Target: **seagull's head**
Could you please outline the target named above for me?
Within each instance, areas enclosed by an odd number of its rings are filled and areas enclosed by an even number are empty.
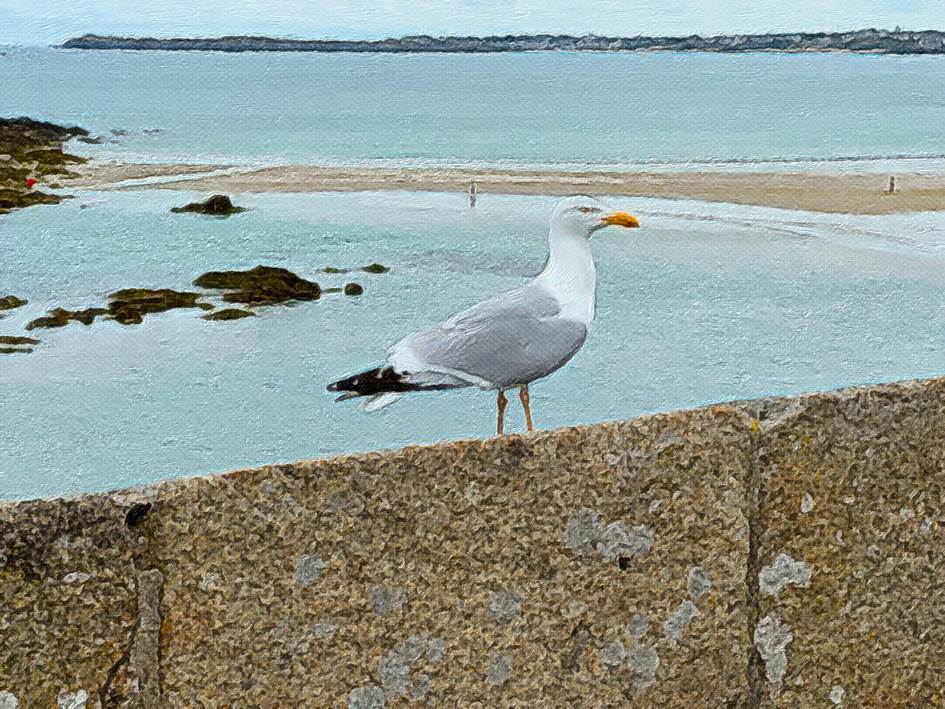
[[[553,210],[551,221],[551,227],[553,231],[578,235],[589,238],[600,229],[611,226],[618,226],[626,228],[636,228],[640,226],[637,218],[625,212],[610,210],[598,200],[589,196],[580,195],[566,198],[558,201]]]

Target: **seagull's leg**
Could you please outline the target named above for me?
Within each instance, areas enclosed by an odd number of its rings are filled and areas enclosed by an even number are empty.
[[[503,435],[504,414],[507,402],[507,399],[504,394],[504,391],[500,389],[498,392],[497,403],[497,435]]]
[[[530,408],[530,401],[528,389],[528,384],[520,386],[520,398],[524,411],[526,421],[527,429],[530,432],[534,431],[533,423]]]

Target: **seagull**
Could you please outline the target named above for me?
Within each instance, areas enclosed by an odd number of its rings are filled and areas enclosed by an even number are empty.
[[[412,392],[446,390],[469,386],[497,392],[497,435],[503,435],[507,390],[518,388],[528,431],[534,431],[528,385],[557,371],[571,359],[583,345],[595,314],[596,272],[590,241],[592,236],[605,227],[639,228],[639,220],[625,212],[607,210],[596,198],[576,195],[556,202],[550,220],[548,261],[540,274],[522,286],[470,307],[428,330],[409,335],[390,348],[385,364],[328,384],[328,391],[342,392],[337,401],[364,397],[364,410],[373,412]]]

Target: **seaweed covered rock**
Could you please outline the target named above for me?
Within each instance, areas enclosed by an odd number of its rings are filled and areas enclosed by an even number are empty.
[[[357,270],[373,274],[381,274],[389,272],[390,268],[379,263],[374,263],[358,268],[341,268],[333,266],[327,266],[322,269],[322,272],[329,274],[342,274]]]
[[[26,305],[28,301],[17,297],[13,295],[9,295],[5,296],[0,296],[0,311],[14,309]]]
[[[197,302],[202,294],[190,292],[181,292],[169,289],[155,289],[131,288],[117,291],[110,294],[107,308],[90,308],[79,311],[72,311],[61,308],[52,309],[48,315],[34,320],[27,325],[26,329],[63,327],[73,320],[90,326],[98,316],[108,316],[123,325],[140,324],[146,314],[157,313],[179,308],[198,308],[211,311],[214,307],[208,303]]]
[[[0,354],[31,353],[33,350],[32,346],[40,343],[40,341],[32,338],[19,336],[0,336]]]
[[[192,285],[208,289],[229,290],[221,297],[227,302],[251,305],[271,305],[294,300],[314,300],[320,298],[321,290],[318,284],[304,279],[286,269],[259,265],[247,271],[228,271],[208,272],[195,279]]]
[[[361,268],[361,270],[367,273],[376,274],[381,274],[389,272],[390,268],[383,265],[379,263],[373,263],[368,265]]]
[[[356,296],[361,295],[364,291],[363,287],[359,284],[351,282],[345,285],[343,293],[348,296]]]
[[[0,213],[37,204],[51,204],[60,202],[62,197],[32,189],[34,182],[52,175],[70,175],[67,165],[86,162],[81,158],[63,152],[63,143],[71,138],[88,136],[88,132],[78,127],[67,127],[22,117],[18,118],[0,118]]]
[[[109,314],[109,310],[102,308],[88,308],[84,310],[76,311],[72,311],[61,308],[56,308],[49,311],[49,315],[35,319],[26,325],[26,330],[30,331],[39,328],[55,328],[67,326],[71,321],[76,321],[88,326],[99,316]]]
[[[0,336],[0,345],[12,345],[16,346],[25,345],[35,345],[40,343],[40,341],[33,338],[18,336]]]
[[[245,211],[245,208],[234,205],[227,195],[213,195],[203,202],[195,202],[179,207],[172,208],[170,212],[179,213],[196,213],[217,216],[225,216],[238,213]]]
[[[228,308],[215,311],[202,316],[203,319],[213,321],[226,321],[240,319],[247,317],[255,317],[255,313],[251,311],[234,308]]]
[[[197,302],[201,295],[193,292],[181,292],[169,289],[154,289],[132,288],[117,291],[109,295],[108,311],[114,320],[122,324],[140,324],[146,314],[162,312],[179,308],[199,308],[208,310],[213,308],[211,304]]]

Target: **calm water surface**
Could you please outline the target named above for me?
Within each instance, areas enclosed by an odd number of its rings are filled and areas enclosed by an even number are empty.
[[[945,146],[945,56],[899,57],[817,54],[810,55],[669,53],[638,54],[550,53],[474,55],[250,54],[91,51],[15,48],[0,57],[0,114],[25,114],[82,125],[116,143],[81,147],[89,155],[153,161],[194,161],[340,163],[431,163],[594,164],[616,167],[639,164],[782,160],[882,156],[943,156]]]
[[[0,220],[0,241],[5,249],[2,290],[30,298],[30,305],[0,320],[0,334],[20,334],[25,323],[51,306],[84,307],[102,303],[108,291],[127,286],[186,287],[197,274],[213,268],[244,268],[260,263],[284,266],[331,287],[350,278],[317,273],[325,265],[357,266],[377,260],[393,267],[389,275],[357,275],[367,292],[359,298],[328,296],[317,302],[259,310],[259,317],[224,323],[202,321],[195,310],[150,316],[141,326],[123,327],[113,322],[36,332],[43,341],[34,354],[0,359],[0,497],[28,497],[116,487],[180,475],[436,440],[490,435],[494,427],[492,395],[476,391],[416,395],[376,414],[364,414],[355,404],[335,404],[323,387],[332,378],[381,359],[387,347],[410,329],[424,327],[488,294],[516,285],[543,265],[549,198],[487,196],[469,213],[460,195],[391,193],[240,196],[251,211],[225,220],[168,214],[168,208],[198,195],[155,191],[88,194],[62,205],[21,211]],[[586,346],[568,367],[532,388],[536,418],[541,427],[598,421],[725,400],[945,373],[942,354],[945,326],[945,218],[937,214],[849,218],[690,202],[617,199],[611,204],[640,214],[644,230],[603,232],[595,242],[599,271],[599,311]],[[523,428],[518,406],[510,406],[511,429]]]

